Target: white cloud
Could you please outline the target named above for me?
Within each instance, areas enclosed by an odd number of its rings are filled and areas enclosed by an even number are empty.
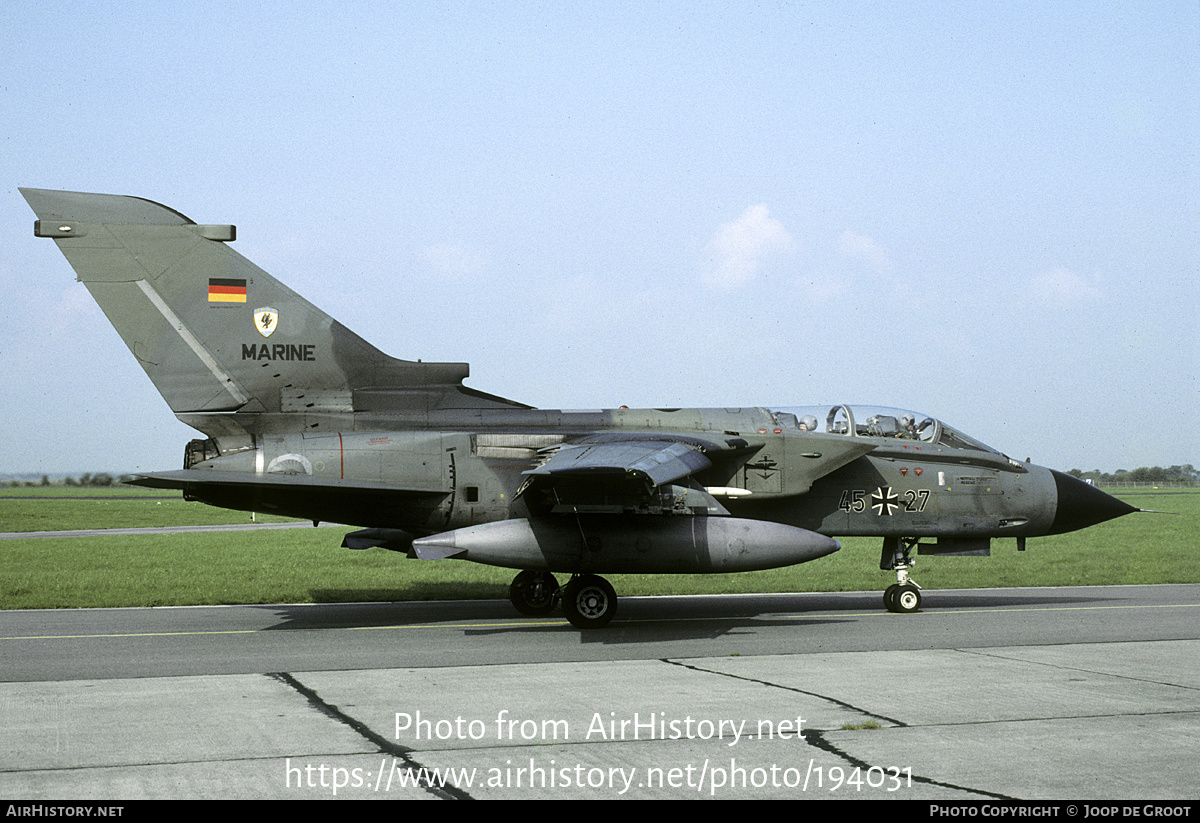
[[[1104,295],[1088,280],[1063,267],[1058,267],[1035,278],[1030,285],[1030,293],[1035,301],[1053,306],[1076,305],[1100,301]]]
[[[773,256],[791,251],[795,244],[792,237],[778,220],[771,218],[765,203],[750,207],[734,221],[722,224],[707,246],[710,262],[706,283],[717,288],[732,290],[752,280],[766,260]]]
[[[837,250],[842,255],[858,261],[864,262],[877,272],[882,274],[890,271],[892,267],[887,253],[870,237],[846,229],[839,238],[837,244]]]
[[[424,248],[421,257],[435,272],[444,277],[456,279],[468,277],[486,270],[490,262],[483,255],[466,251],[460,247],[449,245],[435,245]]]

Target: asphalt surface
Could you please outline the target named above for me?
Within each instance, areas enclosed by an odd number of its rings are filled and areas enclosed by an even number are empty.
[[[560,618],[520,619],[505,602],[463,602],[0,612],[0,797],[29,799],[248,798],[879,798],[934,800],[1166,800],[1196,798],[1195,742],[1200,736],[1200,585],[928,591],[921,613],[887,614],[879,593],[623,598],[617,619],[608,629],[580,633]]]

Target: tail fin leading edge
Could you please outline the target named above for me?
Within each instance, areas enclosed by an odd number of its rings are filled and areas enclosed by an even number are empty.
[[[173,411],[180,415],[220,412],[279,412],[311,410],[315,397],[326,410],[353,411],[355,391],[370,389],[376,406],[382,393],[389,409],[412,411],[445,408],[518,407],[526,406],[464,388],[461,381],[470,373],[467,364],[410,362],[387,356],[229,247],[237,232],[232,225],[199,225],[170,208],[136,197],[21,188],[21,192],[36,214],[35,236],[52,237]]]

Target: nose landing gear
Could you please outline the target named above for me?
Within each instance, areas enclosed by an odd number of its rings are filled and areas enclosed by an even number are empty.
[[[884,607],[892,613],[912,613],[918,611],[921,605],[920,587],[908,577],[908,571],[915,563],[910,554],[917,543],[917,539],[885,537],[880,566],[882,570],[896,570],[897,582],[886,589],[883,596]]]

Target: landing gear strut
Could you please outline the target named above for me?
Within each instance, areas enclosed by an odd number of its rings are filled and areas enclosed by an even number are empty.
[[[897,583],[890,586],[884,592],[883,599],[885,607],[888,611],[896,613],[911,613],[919,610],[921,603],[920,587],[908,577],[908,571],[915,563],[911,554],[917,543],[917,539],[885,537],[880,566],[882,570],[896,570]]]
[[[553,575],[548,572],[535,570],[525,570],[518,574],[510,585],[509,594],[511,603],[519,613],[528,616],[544,616],[550,614],[556,606],[560,592],[559,584]]]

